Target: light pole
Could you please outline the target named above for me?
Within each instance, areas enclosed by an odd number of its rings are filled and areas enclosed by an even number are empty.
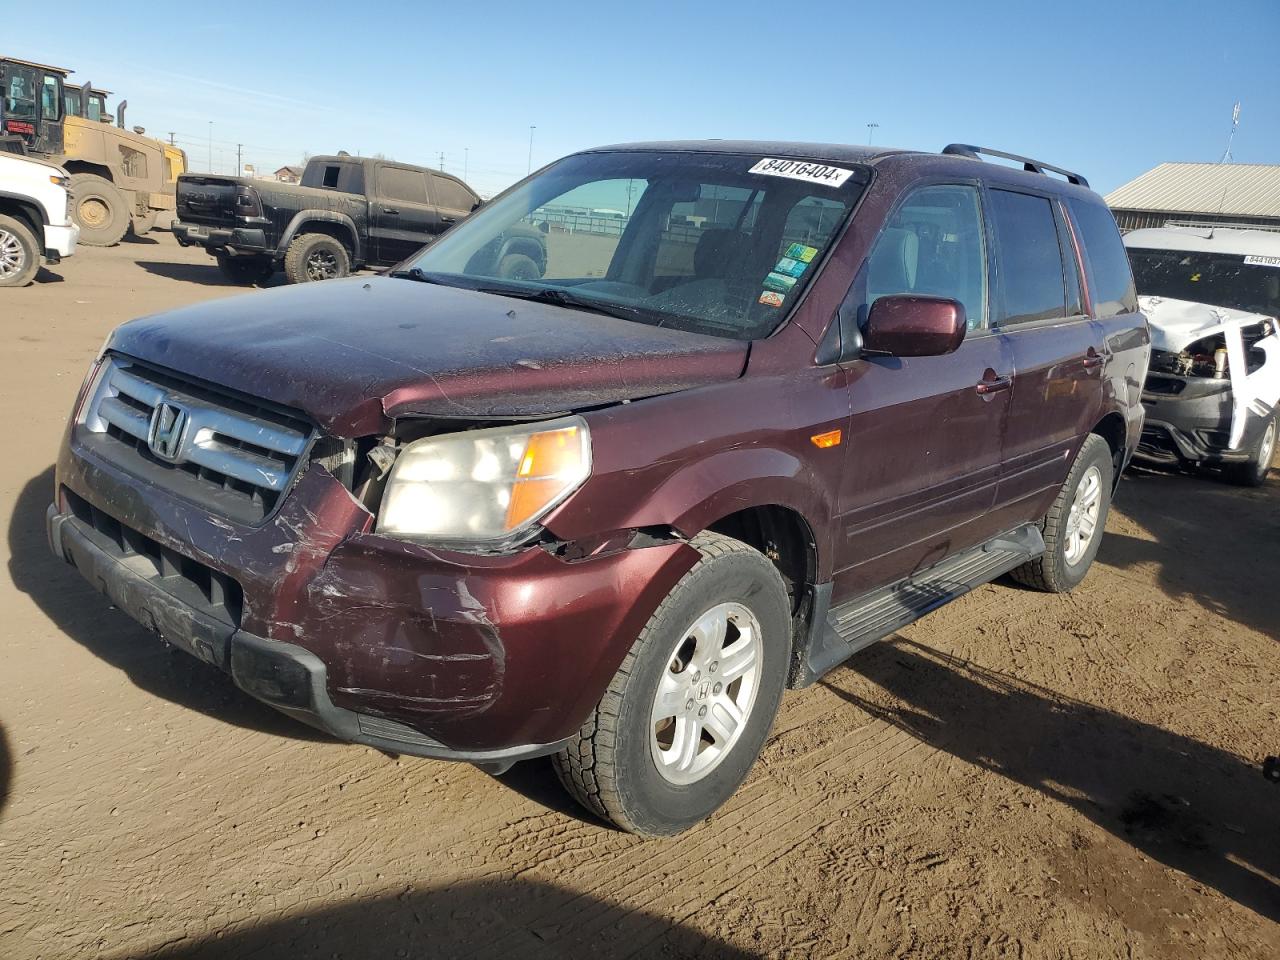
[[[469,148],[464,147],[464,174],[463,181],[467,183],[468,177]]]
[[[208,164],[208,169],[211,174],[213,171],[212,159],[213,125],[213,121],[209,121]]]
[[[527,176],[531,172],[532,162],[532,152],[534,133],[536,126],[532,125],[529,128],[530,133],[529,142]]]
[[[866,125],[868,129],[868,138],[867,142],[868,146],[871,145],[875,129],[879,127],[879,123],[871,122]]]

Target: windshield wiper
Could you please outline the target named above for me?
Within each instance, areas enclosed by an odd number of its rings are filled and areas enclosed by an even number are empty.
[[[550,304],[631,321],[647,323],[651,325],[661,325],[661,318],[656,317],[650,311],[618,304],[605,303],[593,298],[585,298],[561,288],[526,289],[514,287],[477,287],[478,292]]]
[[[390,271],[387,275],[394,278],[405,279],[426,283],[444,285],[451,285],[437,277],[429,274],[418,267],[412,267],[408,269]]]

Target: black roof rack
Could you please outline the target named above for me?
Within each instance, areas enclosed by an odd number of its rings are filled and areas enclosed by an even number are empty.
[[[954,143],[948,145],[942,150],[943,154],[963,156],[973,159],[980,159],[982,154],[1022,163],[1026,171],[1043,174],[1048,170],[1066,178],[1068,182],[1085,187],[1090,186],[1083,175],[1052,165],[1023,156],[993,149],[963,144]]]

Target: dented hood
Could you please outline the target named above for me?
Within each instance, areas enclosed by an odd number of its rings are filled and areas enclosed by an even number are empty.
[[[1197,341],[1228,329],[1254,325],[1269,319],[1266,315],[1178,299],[1155,296],[1140,296],[1139,300],[1140,308],[1146,317],[1151,331],[1153,348],[1172,353],[1178,353]]]
[[[204,303],[129,322],[116,330],[110,348],[255,397],[306,412],[325,430],[339,436],[358,436],[383,430],[387,418],[415,415],[468,418],[532,417],[673,392],[736,378],[744,371],[747,343],[656,327],[562,307],[379,276],[308,284]]]

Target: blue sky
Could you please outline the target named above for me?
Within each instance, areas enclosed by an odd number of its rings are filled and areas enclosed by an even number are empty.
[[[269,170],[311,154],[345,149],[427,164],[462,174],[487,195],[525,175],[532,124],[534,168],[581,147],[631,140],[716,137],[866,142],[870,122],[878,144],[935,150],[953,140],[1002,148],[1078,170],[1104,193],[1163,160],[1217,161],[1225,146],[1234,101],[1243,101],[1233,154],[1238,162],[1280,163],[1280,3],[1275,0],[1080,0],[1060,4],[915,0],[911,3],[806,2],[596,3],[340,3],[324,0],[294,2],[58,3],[54,8],[27,0],[0,0],[3,54],[74,68],[74,76],[128,97],[128,120],[164,137],[173,130],[197,171],[209,166],[211,120],[213,169],[232,173],[237,143],[244,143],[244,160]]]

